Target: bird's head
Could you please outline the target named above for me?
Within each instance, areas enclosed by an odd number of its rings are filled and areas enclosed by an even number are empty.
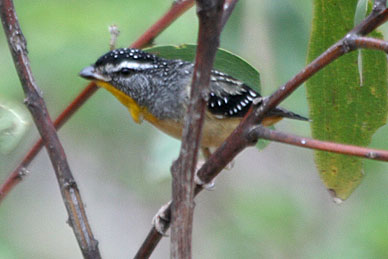
[[[80,72],[80,76],[86,79],[113,84],[118,81],[130,79],[133,75],[146,74],[156,70],[162,65],[161,59],[154,55],[137,49],[121,48],[109,52],[100,57],[93,65],[86,67]]]

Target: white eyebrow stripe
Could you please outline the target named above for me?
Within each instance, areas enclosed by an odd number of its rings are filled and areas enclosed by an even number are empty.
[[[124,61],[119,64],[115,66],[112,66],[108,68],[105,69],[110,70],[112,70],[108,72],[117,72],[121,70],[123,68],[127,68],[133,70],[140,70],[149,69],[154,67],[154,65],[149,63],[141,63],[128,61]]]
[[[120,63],[118,67],[118,69],[126,68],[135,70],[140,69],[146,69],[153,68],[153,65],[148,63],[140,63],[136,62],[124,61],[125,62]]]

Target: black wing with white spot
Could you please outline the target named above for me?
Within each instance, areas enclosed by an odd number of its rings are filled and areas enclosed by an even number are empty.
[[[212,71],[211,77],[210,92],[208,104],[208,109],[212,114],[223,117],[243,117],[247,112],[252,104],[253,100],[262,96],[242,82],[233,78],[223,73],[216,71]]]

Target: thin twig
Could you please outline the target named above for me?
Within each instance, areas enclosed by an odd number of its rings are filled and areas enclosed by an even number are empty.
[[[181,15],[193,5],[194,0],[185,0],[174,4],[164,15],[143,34],[139,38],[139,39],[132,44],[131,47],[136,48],[140,48],[146,45]],[[39,139],[34,145],[16,168],[7,178],[0,188],[0,203],[6,196],[23,178],[19,175],[31,162],[39,152],[43,146],[42,139]],[[73,115],[98,89],[95,83],[91,82],[66,108],[53,123],[57,130],[62,127]]]
[[[258,125],[252,129],[248,134],[248,136],[252,141],[256,141],[260,138],[292,145],[312,149],[332,152],[342,154],[356,156],[373,160],[388,161],[388,151],[356,146],[354,145],[348,145],[325,141],[302,137],[274,130],[269,129],[260,125]]]
[[[367,37],[357,37],[354,41],[355,46],[358,48],[362,48],[379,50],[383,51],[387,53],[388,53],[388,41],[384,41],[384,40]]]
[[[120,30],[119,30],[117,25],[111,25],[108,27],[110,34],[111,37],[109,45],[110,46],[110,50],[114,50],[116,47],[117,40],[120,34]]]
[[[212,155],[199,170],[197,173],[198,178],[205,183],[210,183],[235,156],[246,147],[254,144],[249,136],[249,129],[257,125],[264,114],[278,104],[299,86],[318,71],[346,53],[358,48],[354,41],[358,38],[349,37],[345,40],[346,37],[333,45],[288,82],[282,86],[267,100],[265,105],[257,110],[249,112],[246,117],[229,137],[225,141]],[[353,35],[364,35],[372,31],[388,19],[388,9],[377,9],[377,7],[373,10],[372,14],[351,31]],[[147,237],[139,251],[148,251],[155,248],[163,235],[157,231],[154,226],[150,231]],[[159,223],[163,224],[162,229],[168,229],[170,222],[166,217]],[[171,206],[166,206],[162,214],[166,215],[170,215]],[[204,187],[197,185],[195,191],[196,196]],[[377,160],[372,151],[368,158]],[[338,144],[338,149],[347,145]],[[381,3],[386,1],[377,1]],[[344,151],[343,154],[349,154]]]
[[[158,35],[165,29],[180,16],[184,13],[194,5],[194,0],[184,0],[180,1],[175,1],[169,11],[165,14],[134,42],[131,46],[135,48],[143,47],[151,43],[157,35]]]
[[[359,24],[351,31],[347,34],[349,35],[364,36],[368,34],[374,30],[382,24],[387,21],[388,17],[387,15],[388,11],[388,10],[384,5],[384,7],[380,4],[375,4],[373,9],[370,15],[368,16]]]
[[[238,1],[239,0],[225,0],[224,8],[223,12],[222,23],[222,28],[223,28],[228,20],[234,9]]]
[[[199,30],[197,51],[191,86],[190,97],[182,135],[182,143],[179,158],[174,163],[171,169],[173,177],[172,190],[172,195],[173,199],[172,208],[171,249],[171,258],[191,258],[191,250],[192,228],[194,205],[194,177],[196,169],[198,151],[200,146],[206,103],[205,96],[208,96],[210,79],[210,72],[213,66],[215,55],[219,45],[219,37],[221,30],[221,22],[224,4],[224,0],[197,0],[197,13],[199,20]]]
[[[78,189],[69,167],[63,148],[56,133],[55,128],[51,120],[43,98],[41,96],[41,91],[36,84],[30,67],[30,63],[27,54],[26,41],[22,33],[17,17],[12,0],[0,1],[0,12],[3,26],[18,75],[20,80],[26,97],[25,102],[32,116],[45,145],[56,174],[60,189],[69,217],[69,223],[73,230],[84,257],[87,258],[101,258],[98,248],[98,243],[94,237],[88,222],[82,200]]]

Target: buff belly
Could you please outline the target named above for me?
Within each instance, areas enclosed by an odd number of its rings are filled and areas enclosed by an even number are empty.
[[[160,120],[150,113],[148,111],[145,107],[141,107],[130,97],[114,87],[112,85],[102,81],[96,80],[97,85],[104,88],[113,94],[121,103],[127,107],[132,117],[136,123],[141,123],[143,118],[145,119],[157,128],[169,135],[181,140],[183,123],[180,121],[169,119]],[[206,111],[205,117],[205,121],[202,133],[201,147],[217,147],[223,143],[225,139],[229,136],[242,120],[242,118],[218,118]],[[263,120],[263,125],[268,126],[273,124],[282,119],[281,117],[268,117]]]
[[[201,147],[217,147],[221,145],[225,140],[233,131],[238,125],[241,122],[242,118],[231,118],[219,119],[206,113],[205,118],[205,122],[203,127],[202,134]],[[178,139],[181,139],[182,133],[182,123],[170,120],[166,120],[162,121],[148,121],[162,131],[169,135]],[[283,118],[279,117],[270,117],[264,119],[263,124],[264,126],[268,126],[272,125]]]
[[[217,147],[222,144],[222,143],[232,132],[237,126],[240,123],[241,119],[228,119],[227,123],[219,121],[212,119],[206,118],[205,121],[202,132],[201,146],[206,147]],[[182,133],[182,125],[184,124],[175,121],[169,120],[164,120],[162,121],[148,121],[153,125],[165,133],[177,139],[181,139]]]

